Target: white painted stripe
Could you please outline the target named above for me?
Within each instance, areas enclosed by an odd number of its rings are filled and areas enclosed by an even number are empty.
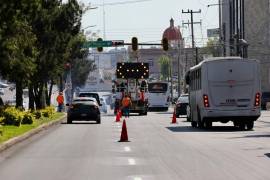
[[[135,159],[132,158],[128,159],[129,166],[130,165],[136,165],[136,163]]]
[[[127,146],[125,148],[124,146],[124,150],[127,152],[130,152],[131,150],[131,148]]]

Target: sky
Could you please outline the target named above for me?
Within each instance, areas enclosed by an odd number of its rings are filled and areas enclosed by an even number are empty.
[[[92,7],[99,7],[96,9],[89,10],[83,15],[82,22],[82,27],[91,34],[91,33],[95,33],[102,37],[103,37],[103,22],[105,22],[105,30],[106,40],[123,40],[127,43],[130,43],[132,37],[137,37],[140,44],[141,43],[160,43],[164,30],[169,27],[171,18],[173,18],[175,22],[175,26],[180,26],[182,35],[185,39],[187,44],[191,44],[191,28],[186,25],[183,27],[181,23],[190,21],[190,14],[182,14],[182,10],[186,11],[189,9],[195,11],[201,9],[201,13],[194,14],[194,22],[198,22],[202,21],[202,25],[198,24],[194,25],[195,37],[196,46],[203,46],[207,41],[206,29],[218,28],[218,6],[216,5],[206,7],[211,4],[217,4],[219,0],[147,0],[143,2],[131,3],[126,4],[108,5],[104,6],[105,17],[105,21],[103,21],[103,0],[80,0],[80,2],[88,5],[90,2]],[[104,4],[132,1],[135,0],[104,0]],[[94,27],[85,28],[93,25]]]

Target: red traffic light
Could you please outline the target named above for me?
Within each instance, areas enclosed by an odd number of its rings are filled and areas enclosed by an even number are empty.
[[[138,50],[138,41],[137,37],[133,37],[132,40],[132,50],[134,51]]]
[[[124,41],[122,40],[115,40],[113,41],[112,42],[112,46],[123,46],[124,45]]]

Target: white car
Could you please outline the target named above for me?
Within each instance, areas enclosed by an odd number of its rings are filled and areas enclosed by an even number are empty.
[[[0,88],[0,95],[4,95],[4,89],[2,88]]]

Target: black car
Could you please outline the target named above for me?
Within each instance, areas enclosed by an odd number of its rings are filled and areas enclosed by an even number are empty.
[[[67,106],[69,106],[67,114],[67,122],[68,124],[72,123],[73,120],[78,120],[78,121],[82,120],[85,121],[89,121],[93,120],[97,122],[97,124],[100,124],[101,122],[100,111],[99,106],[95,98],[89,97],[77,97],[79,98],[75,98],[72,102],[72,104],[67,104]]]
[[[91,97],[95,98],[97,102],[99,105],[100,107],[101,105],[100,98],[98,93],[94,92],[80,92],[79,95],[79,97]]]
[[[179,117],[181,115],[187,115],[187,106],[189,103],[188,94],[184,94],[180,95],[180,96],[176,102],[175,107],[176,118],[177,117]]]
[[[262,110],[266,110],[267,101],[268,102],[270,102],[270,92],[262,92],[261,101],[261,108]]]

